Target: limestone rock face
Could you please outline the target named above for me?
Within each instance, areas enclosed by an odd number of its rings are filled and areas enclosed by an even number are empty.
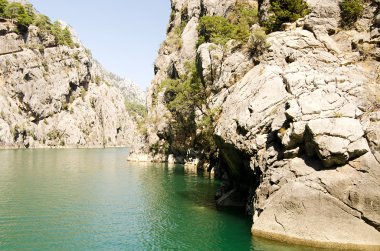
[[[146,104],[146,92],[141,90],[133,81],[121,77],[117,75],[106,70],[98,61],[93,59],[92,62],[92,75],[96,79],[98,78],[100,82],[108,83],[111,85],[120,89],[126,101],[144,105]]]
[[[47,35],[42,36],[37,27],[31,25],[24,37],[16,33],[16,27],[10,22],[3,20],[0,24],[0,40],[1,44],[0,55],[0,148],[80,147],[126,146],[140,142],[140,138],[136,136],[136,124],[126,110],[125,105],[125,98],[118,85],[102,76],[111,74],[103,69],[99,70],[99,66],[92,58],[89,52],[82,46],[75,48],[70,48],[66,46],[57,46],[51,36]],[[132,101],[143,102],[139,97]],[[79,42],[78,38],[74,38],[75,42]]]
[[[351,118],[336,118],[332,119],[318,119],[309,121],[306,126],[310,134],[311,139],[310,140],[310,148],[314,148],[320,158],[326,167],[347,163],[348,160],[363,155],[369,151],[368,143],[363,137],[364,133],[359,121]],[[314,150],[312,149],[307,149],[309,152]],[[312,151],[308,154],[312,155]]]
[[[148,106],[151,122],[148,132],[149,142],[161,144],[170,127],[170,112],[166,109],[164,95],[158,85],[165,79],[174,78],[173,69],[183,74],[185,62],[196,59],[198,71],[203,83],[211,93],[207,100],[208,107],[221,110],[216,119],[213,135],[218,146],[219,164],[227,170],[229,183],[221,197],[231,205],[237,194],[246,194],[247,210],[253,214],[252,233],[264,237],[326,247],[358,248],[367,245],[373,248],[380,248],[380,110],[379,15],[377,2],[366,2],[364,14],[350,31],[340,28],[340,1],[325,0],[321,1],[307,0],[312,13],[292,24],[287,24],[283,31],[273,32],[267,38],[268,48],[257,58],[252,58],[243,46],[237,46],[235,41],[230,41],[224,46],[206,43],[190,50],[190,42],[179,49],[172,41],[171,31],[181,24],[185,12],[190,28],[203,15],[217,15],[224,16],[237,1],[173,1],[168,38],[162,46],[155,65],[156,74],[148,94]],[[267,8],[267,1],[259,1],[262,8]]]

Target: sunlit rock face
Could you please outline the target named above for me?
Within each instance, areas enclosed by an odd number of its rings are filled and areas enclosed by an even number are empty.
[[[106,71],[92,58],[91,53],[82,46],[78,38],[73,37],[73,41],[78,44],[72,48],[67,46],[57,45],[51,35],[42,35],[38,27],[32,25],[21,34],[17,32],[17,28],[10,20],[0,20],[0,147],[19,148],[64,147],[97,147],[124,146],[136,144],[141,141],[136,129],[136,124],[128,113],[125,106],[126,96],[130,95],[137,98],[128,97],[130,101],[142,103],[143,95],[133,84],[123,86],[109,77],[110,73]],[[128,92],[129,87],[134,91]]]
[[[148,93],[149,122],[147,139],[149,145],[164,145],[171,137],[170,125],[172,118],[167,106],[165,89],[159,86],[166,78],[174,79],[185,72],[185,62],[196,60],[197,68],[203,82],[211,91],[207,101],[207,106],[221,111],[215,122],[214,137],[218,146],[219,160],[218,168],[225,170],[223,178],[227,183],[219,193],[219,205],[240,205],[241,200],[233,203],[238,194],[244,195],[248,211],[253,214],[252,233],[269,238],[328,247],[334,246],[356,248],[360,245],[380,246],[380,110],[379,18],[378,5],[375,1],[365,3],[363,15],[351,29],[342,29],[339,1],[307,1],[311,11],[307,16],[291,24],[283,25],[283,30],[271,33],[267,38],[268,48],[253,60],[243,46],[237,48],[232,40],[224,46],[208,43],[197,45],[198,37],[197,27],[202,16],[212,15],[225,16],[237,1],[212,1],[172,0],[172,11],[167,38],[162,45],[155,63],[155,75]],[[259,6],[259,13],[265,13],[268,1],[247,1],[254,6]],[[174,36],[174,31],[186,22],[181,35],[182,43]],[[162,160],[173,160],[173,156],[155,155]]]

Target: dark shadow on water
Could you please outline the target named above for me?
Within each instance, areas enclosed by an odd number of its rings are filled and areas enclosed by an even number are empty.
[[[177,191],[176,194],[181,197],[189,201],[194,205],[208,208],[216,211],[221,214],[228,215],[241,219],[247,220],[247,226],[250,226],[252,216],[246,214],[244,207],[223,207],[217,206],[215,199],[214,200],[215,189],[210,189],[204,193],[197,191],[199,190],[187,191]]]
[[[177,165],[174,170],[175,175],[191,176],[195,176],[199,177],[199,182],[189,190],[182,190],[176,191],[176,195],[188,201],[193,205],[204,207],[216,211],[218,214],[227,216],[243,223],[240,227],[244,227],[244,232],[246,232],[247,236],[251,235],[252,217],[251,215],[247,215],[244,207],[217,207],[214,197],[219,181],[212,179],[210,180],[207,175],[199,174],[188,174],[182,165]],[[252,251],[314,251],[333,250],[331,249],[327,249],[315,248],[304,246],[295,245],[269,240],[262,238],[251,236],[252,240],[252,245],[250,249]],[[318,170],[321,164],[317,161],[311,161],[306,164]],[[202,183],[202,179],[208,180]]]
[[[240,218],[245,219],[249,222],[251,222],[251,216],[247,215],[244,207],[221,207],[217,206],[215,198],[216,191],[219,185],[220,185],[220,181],[215,179],[205,172],[190,172],[185,169],[183,165],[176,165],[171,167],[175,175],[183,175],[184,177],[195,176],[199,178],[194,186],[189,190],[182,190],[176,191],[177,195],[189,201],[193,204],[197,206],[207,207],[208,208],[219,212],[222,214],[228,214]]]

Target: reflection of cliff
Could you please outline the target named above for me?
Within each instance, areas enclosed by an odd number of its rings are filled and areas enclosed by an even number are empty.
[[[248,41],[218,26],[226,18],[234,25],[231,15],[237,13],[236,1],[172,1],[172,11],[167,38],[161,47],[155,66],[156,74],[148,93],[148,123],[147,138],[151,153],[170,161],[195,160],[199,167],[217,167],[222,170],[227,185],[223,187],[221,204],[236,204],[247,203],[248,210],[253,213],[253,233],[271,238],[327,246],[333,243],[346,243],[340,247],[353,247],[357,244],[380,245],[380,146],[379,89],[379,22],[378,3],[365,2],[363,16],[349,29],[344,29],[340,26],[341,12],[338,1],[307,1],[311,13],[295,22],[282,25],[282,30],[268,34],[263,46],[251,47],[259,38],[260,25],[252,25]],[[219,16],[224,18],[210,18],[201,25],[212,25],[217,31],[208,37],[198,28],[203,16]],[[237,1],[250,10],[262,4],[255,1]],[[266,14],[267,9],[256,12]]]

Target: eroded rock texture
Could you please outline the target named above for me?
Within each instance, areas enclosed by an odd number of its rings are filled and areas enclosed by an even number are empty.
[[[224,16],[236,1],[178,1],[172,0],[173,12],[168,37],[162,46],[155,65],[156,75],[148,95],[149,114],[152,119],[148,131],[149,143],[163,142],[169,132],[170,116],[166,107],[164,91],[158,87],[160,82],[169,77],[175,78],[173,72],[183,72],[185,61],[196,59],[202,80],[212,92],[208,99],[208,107],[222,110],[216,122],[214,134],[219,150],[219,164],[228,174],[229,185],[223,191],[224,195],[244,194],[249,210],[253,215],[252,233],[262,236],[329,247],[339,242],[340,247],[356,248],[360,245],[371,245],[375,248],[380,246],[380,159],[379,148],[380,122],[379,5],[374,1],[365,3],[365,12],[352,29],[347,30],[340,27],[340,14],[339,1],[307,1],[311,10],[310,14],[294,23],[285,25],[284,30],[268,34],[268,49],[254,58],[242,47],[235,47],[233,40],[223,47],[215,44],[203,44],[196,48],[197,34],[196,28],[201,15],[217,15]],[[184,12],[188,22],[182,34],[183,45],[179,47],[175,45],[171,31],[183,22]],[[231,205],[231,201],[222,196],[221,204]],[[260,1],[258,5],[266,9],[266,1]]]
[[[140,140],[136,132],[136,125],[127,112],[125,106],[125,99],[120,89],[105,81],[103,75],[109,74],[94,61],[89,52],[81,45],[76,48],[56,45],[52,36],[42,35],[37,27],[31,25],[25,34],[17,34],[15,25],[6,20],[0,20],[0,147],[20,148],[59,147],[88,147],[121,146],[132,145]],[[74,37],[75,42],[80,43],[78,39]]]

